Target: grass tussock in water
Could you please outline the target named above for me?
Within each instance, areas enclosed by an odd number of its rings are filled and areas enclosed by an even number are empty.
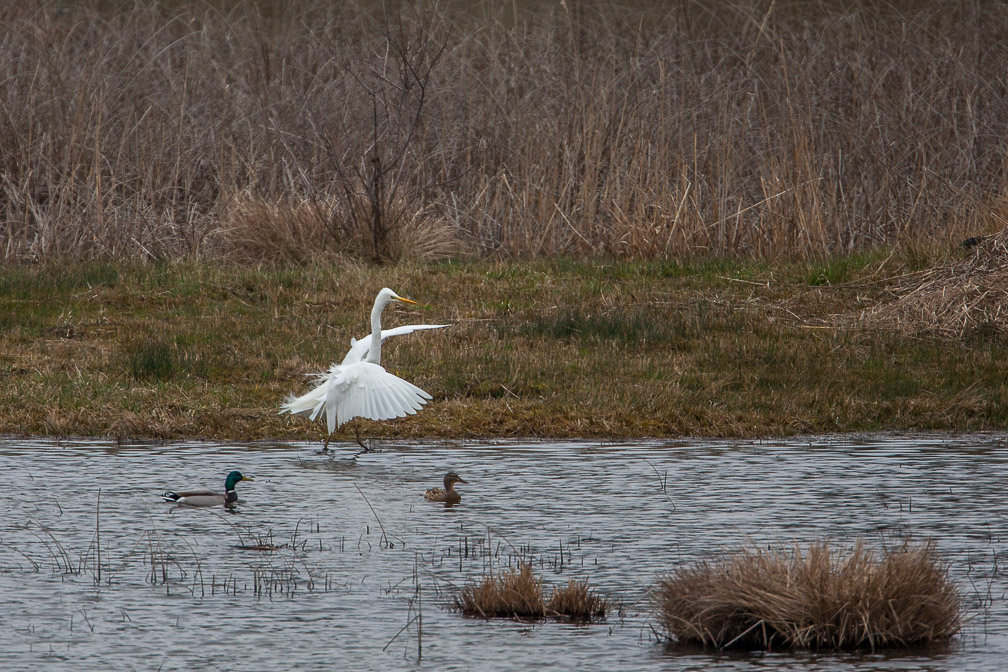
[[[607,599],[593,591],[587,582],[570,579],[566,586],[554,587],[551,595],[546,602],[546,612],[551,616],[563,618],[576,622],[590,622],[605,619],[610,604]]]
[[[835,550],[826,542],[813,544],[804,552],[742,550],[716,562],[705,562],[676,571],[660,582],[657,600],[661,619],[671,642],[717,648],[842,650],[898,648],[948,642],[960,629],[963,617],[961,596],[931,543],[872,552],[860,539],[850,551]]]
[[[561,618],[579,622],[587,622],[604,619],[608,608],[608,601],[591,590],[587,583],[571,579],[565,587],[554,587],[550,598],[545,598],[541,578],[536,575],[529,564],[522,564],[519,568],[504,570],[495,575],[487,575],[482,581],[464,586],[454,600],[454,607],[466,616],[482,618],[515,618],[524,619]]]
[[[486,576],[482,581],[463,587],[454,600],[454,607],[465,615],[482,618],[506,618],[539,619],[545,617],[545,607],[543,599],[541,579],[534,573],[530,565],[524,564],[517,569],[508,569]]]

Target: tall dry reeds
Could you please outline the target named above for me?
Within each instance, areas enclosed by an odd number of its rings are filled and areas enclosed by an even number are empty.
[[[860,540],[847,552],[832,549],[828,542],[812,544],[805,552],[742,550],[715,562],[704,562],[677,571],[660,582],[657,597],[660,617],[672,642],[720,648],[771,649],[807,648],[822,649],[877,649],[942,643],[954,636],[962,625],[962,599],[932,543],[872,551]]]
[[[560,3],[197,2],[67,3],[15,0],[0,7],[0,242],[3,259],[234,257],[283,260],[343,254],[371,259],[434,258],[470,252],[507,257],[565,254],[655,258],[689,255],[816,256],[894,242],[953,236],[988,228],[989,206],[1005,193],[1008,158],[1008,6],[998,3],[683,2],[578,0]]]

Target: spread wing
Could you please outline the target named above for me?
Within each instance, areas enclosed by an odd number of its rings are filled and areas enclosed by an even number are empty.
[[[431,397],[428,393],[416,386],[388,372],[379,365],[361,361],[344,367],[341,372],[330,380],[325,401],[325,409],[328,429],[331,434],[335,429],[356,416],[374,420],[384,420],[415,414]]]
[[[334,364],[329,371],[319,376],[314,387],[306,393],[297,397],[290,395],[280,407],[280,414],[287,413],[301,415],[308,417],[313,421],[317,419],[324,407],[330,382],[339,375],[343,367]]]
[[[351,338],[351,347],[341,364],[346,365],[358,362],[363,361],[367,354],[370,346],[370,335],[361,339]],[[384,329],[381,333],[382,343],[391,336],[404,335],[412,333],[419,330],[438,329],[447,327],[452,325],[446,324],[435,325],[419,324],[406,325],[390,329]]]

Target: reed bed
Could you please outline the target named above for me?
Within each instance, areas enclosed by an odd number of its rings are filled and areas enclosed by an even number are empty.
[[[545,598],[542,579],[535,574],[530,564],[522,563],[519,567],[502,570],[495,575],[491,572],[480,581],[464,586],[454,598],[453,607],[466,616],[482,618],[511,618],[537,620],[548,617],[566,619],[577,622],[590,622],[604,619],[608,608],[608,600],[594,592],[585,581],[570,580],[566,586],[554,587],[549,599]]]
[[[708,647],[774,650],[800,648],[840,650],[899,648],[947,642],[959,631],[963,621],[962,596],[948,574],[948,566],[938,558],[933,542],[873,552],[859,539],[849,551],[835,550],[826,542],[812,544],[804,553],[797,548],[792,551],[741,550],[715,562],[704,562],[676,571],[660,582],[657,599],[660,617],[671,642]]]
[[[815,257],[887,244],[953,239],[988,232],[1008,175],[1007,5],[1000,3],[687,2],[576,0],[564,3],[448,3],[165,1],[56,3],[16,0],[0,9],[0,257],[7,260],[232,258],[300,262],[344,256],[387,261],[466,256],[517,258],[557,254],[660,259],[686,256]]]

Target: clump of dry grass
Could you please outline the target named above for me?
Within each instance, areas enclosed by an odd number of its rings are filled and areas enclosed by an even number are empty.
[[[658,602],[661,618],[672,642],[721,648],[770,649],[808,648],[841,650],[907,647],[947,641],[959,631],[962,623],[962,602],[958,589],[948,576],[947,566],[938,560],[933,543],[873,552],[860,540],[846,553],[831,549],[829,543],[815,543],[805,552],[742,550],[714,563],[706,562],[676,571],[659,583]]]
[[[591,590],[586,582],[571,579],[566,587],[554,588],[549,600],[544,598],[542,579],[536,576],[529,564],[523,564],[517,569],[507,569],[495,575],[490,574],[481,581],[464,587],[454,599],[454,607],[467,616],[486,618],[498,617],[528,619],[541,619],[546,617],[565,618],[578,622],[589,622],[604,618],[608,607],[608,601]]]
[[[925,332],[946,337],[960,338],[976,332],[1008,334],[1008,228],[997,233],[980,239],[966,258],[900,278],[892,286],[890,300],[862,315],[863,320],[911,333]]]
[[[545,607],[542,592],[541,579],[535,575],[530,565],[522,564],[517,570],[513,569],[504,570],[495,575],[488,575],[481,582],[465,586],[455,598],[454,607],[466,615],[487,618],[500,617],[513,618],[539,619],[545,617]]]
[[[345,257],[397,262],[404,261],[423,263],[462,255],[464,248],[455,230],[431,211],[401,197],[383,205],[382,214],[387,225],[378,241],[371,225],[374,219],[368,199],[362,194],[352,195],[350,203],[330,198],[325,200],[287,197],[269,200],[246,191],[235,196],[222,215],[219,234],[223,255],[234,260],[273,263],[301,263]]]
[[[546,603],[546,612],[552,616],[562,617],[577,622],[589,622],[605,618],[609,605],[608,600],[591,589],[587,582],[570,579],[567,585],[563,587],[554,587],[552,594]]]

